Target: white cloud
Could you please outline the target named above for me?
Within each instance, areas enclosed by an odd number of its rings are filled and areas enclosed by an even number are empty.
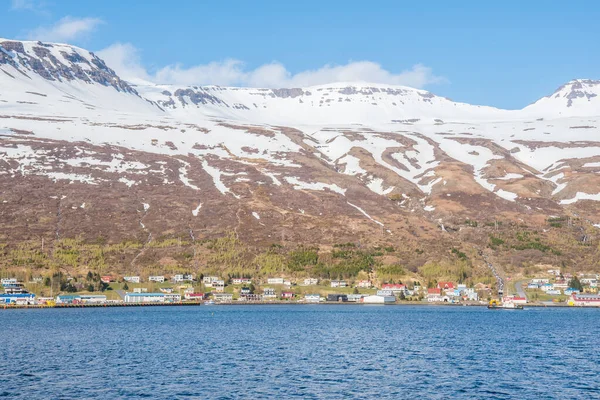
[[[30,40],[36,40],[56,42],[67,42],[79,39],[83,36],[92,32],[97,28],[97,26],[103,23],[102,19],[94,18],[77,18],[66,16],[50,27],[40,27],[32,31],[27,35]]]
[[[12,0],[11,5],[11,9],[16,10],[33,10],[36,8],[36,4],[34,0]]]
[[[418,63],[409,69],[395,73],[384,69],[380,64],[369,61],[349,62],[343,65],[326,65],[317,69],[291,73],[283,64],[276,62],[265,64],[254,69],[247,69],[242,61],[233,59],[188,67],[183,67],[177,64],[168,65],[150,73],[142,66],[138,50],[133,45],[117,43],[96,53],[124,79],[134,81],[144,80],[159,83],[185,85],[211,85],[279,88],[286,87],[301,87],[338,82],[366,82],[408,86],[418,88],[446,82],[445,78],[435,75],[431,68]]]

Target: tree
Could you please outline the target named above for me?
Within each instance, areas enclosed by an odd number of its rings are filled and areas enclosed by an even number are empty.
[[[403,293],[405,292],[400,292],[399,296],[399,300],[405,300],[406,298],[405,294]]]
[[[359,294],[359,291],[357,287],[355,287],[353,291],[353,294]]]
[[[122,290],[129,290],[129,288],[126,282],[125,282],[122,288]]]
[[[578,277],[576,276],[574,276],[569,282],[569,286],[570,288],[574,288],[580,291],[581,293],[583,290],[583,288],[581,283]]]

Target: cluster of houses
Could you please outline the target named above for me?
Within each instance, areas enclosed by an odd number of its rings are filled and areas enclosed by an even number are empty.
[[[439,302],[454,303],[462,301],[479,301],[478,291],[488,289],[483,285],[478,285],[481,287],[468,287],[464,284],[458,284],[456,285],[452,282],[438,282],[437,287],[433,288],[428,288],[426,298],[428,302]]]
[[[562,275],[559,270],[557,275],[553,278],[534,278],[530,280],[527,286],[527,289],[532,290],[539,290],[548,295],[555,296],[563,295],[570,296],[574,294],[578,294],[582,291],[578,288],[570,287],[569,283],[573,277],[571,274]],[[594,294],[598,292],[598,281],[600,277],[597,275],[590,275],[580,274],[578,278],[582,286],[585,293]],[[553,272],[556,270],[550,270],[547,272]]]

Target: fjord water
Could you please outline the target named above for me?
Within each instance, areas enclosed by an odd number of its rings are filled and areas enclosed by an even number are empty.
[[[2,329],[0,397],[31,399],[93,399],[126,398],[188,399],[283,398],[329,399],[356,398],[364,399],[447,398],[583,399],[600,398],[600,309],[556,309],[531,308],[523,311],[493,310],[477,307],[311,305],[269,306],[228,306],[15,310],[0,310],[0,325]]]

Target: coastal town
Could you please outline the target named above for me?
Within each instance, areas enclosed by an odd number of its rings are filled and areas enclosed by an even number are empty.
[[[88,273],[87,285],[68,280],[63,290],[56,295],[37,295],[34,289],[44,285],[42,278],[34,278],[25,284],[16,278],[1,278],[0,305],[4,307],[55,307],[202,304],[256,304],[301,303],[413,304],[485,305],[499,296],[503,302],[521,306],[525,304],[534,305],[600,306],[600,296],[598,292],[599,274],[563,274],[558,270],[549,270],[543,276],[513,283],[514,293],[495,293],[489,285],[479,283],[470,287],[462,283],[440,281],[430,287],[424,287],[418,282],[398,283],[391,282],[381,283],[365,280],[348,281],[344,280],[334,280],[326,281],[313,278],[294,280],[284,277],[272,277],[260,280],[244,277],[224,278],[210,275],[176,274],[168,277],[163,275],[116,277],[112,275],[97,276]],[[93,285],[94,279],[99,280],[97,286]],[[99,291],[93,289],[99,286]]]

